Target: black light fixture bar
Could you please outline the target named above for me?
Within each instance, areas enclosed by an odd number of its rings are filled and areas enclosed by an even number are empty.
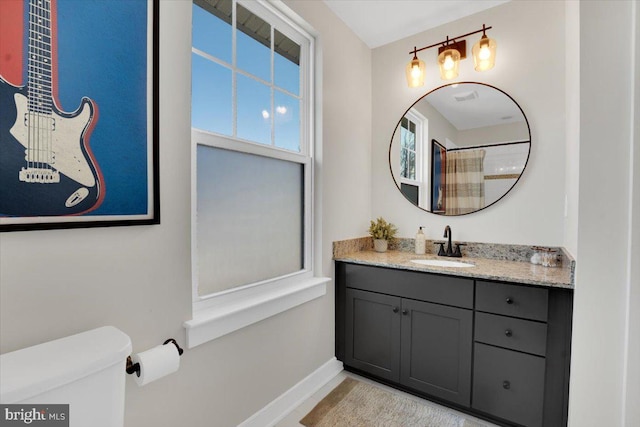
[[[483,33],[492,28],[492,26],[486,27],[483,23],[483,28],[466,34],[451,38],[451,40],[447,35],[447,39],[437,43],[417,49],[416,47],[408,53],[415,56],[418,52],[442,45],[442,46],[446,46],[452,43],[456,43],[456,40],[459,39],[483,32]]]

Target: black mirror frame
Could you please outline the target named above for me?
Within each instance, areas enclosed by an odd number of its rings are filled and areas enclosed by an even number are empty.
[[[513,190],[520,180],[526,169],[530,158],[532,141],[530,124],[526,115],[519,104],[509,94],[498,88],[492,85],[479,82],[466,81],[462,82],[455,82],[442,85],[431,90],[420,97],[406,109],[398,121],[391,136],[389,147],[388,160],[390,173],[396,187],[403,197],[414,206],[423,211],[432,214],[442,216],[463,216],[479,212],[497,203]],[[442,88],[454,85],[460,85],[462,84],[473,84],[486,86],[496,90],[502,93],[510,99],[518,108],[522,114],[526,123],[529,137],[529,149],[527,153],[527,157],[522,172],[510,188],[499,198],[490,204],[474,211],[461,214],[449,215],[433,212],[419,206],[409,199],[402,191],[398,182],[394,177],[391,160],[393,140],[396,133],[400,127],[402,119],[413,107],[428,95]]]

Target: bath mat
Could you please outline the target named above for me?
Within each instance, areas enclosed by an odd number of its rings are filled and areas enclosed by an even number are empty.
[[[306,427],[438,427],[480,427],[482,426],[461,416],[429,404],[425,402],[421,402],[406,396],[390,392],[379,387],[350,378],[347,378],[333,390],[299,422]]]

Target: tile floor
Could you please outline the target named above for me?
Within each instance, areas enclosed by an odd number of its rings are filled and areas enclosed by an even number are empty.
[[[346,371],[342,371],[319,390],[290,413],[274,427],[302,427],[299,421],[309,412],[332,390],[344,380],[347,376],[365,382],[373,383],[382,388],[408,397],[420,401],[425,400],[412,395],[372,381],[368,379]],[[479,427],[499,427],[489,422],[478,419],[466,414],[461,413],[452,409],[443,408],[447,410],[465,417],[469,422],[466,424],[476,425]],[[436,403],[427,402],[432,405],[442,407]]]

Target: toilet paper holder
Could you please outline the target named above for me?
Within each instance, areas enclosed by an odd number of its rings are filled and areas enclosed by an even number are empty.
[[[127,374],[136,374],[140,378],[140,364],[132,362],[131,356],[128,356],[126,362],[126,367],[125,369]],[[184,351],[178,344],[175,339],[171,338],[164,341],[163,345],[168,345],[166,344],[171,343],[175,345],[180,357]]]

